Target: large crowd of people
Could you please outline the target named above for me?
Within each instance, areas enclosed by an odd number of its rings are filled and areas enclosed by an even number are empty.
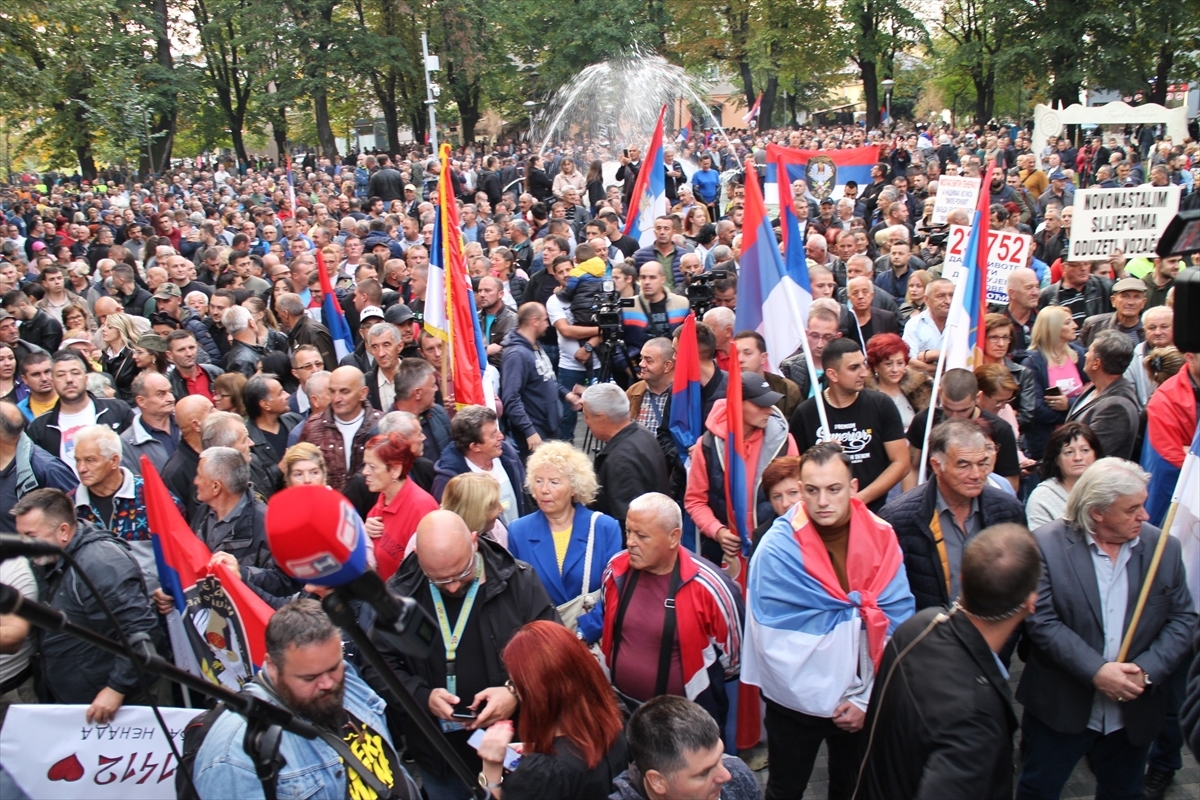
[[[1180,184],[1186,206],[1199,205],[1197,144],[1156,137],[1150,126],[1051,142],[1037,153],[1024,129],[873,131],[849,125],[788,131],[697,133],[665,147],[668,208],[647,246],[623,232],[643,153],[630,145],[606,181],[607,147],[581,138],[536,155],[519,143],[457,148],[448,177],[425,151],[298,160],[294,167],[203,162],[138,181],[115,170],[96,182],[50,172],[0,190],[0,529],[61,545],[99,587],[125,633],[147,633],[167,653],[163,619],[176,605],[157,573],[141,465],[152,463],[194,534],[274,610],[254,693],[292,709],[330,734],[314,741],[285,734],[278,796],[466,798],[472,796],[374,669],[351,654],[315,599],[322,593],[289,577],[271,557],[265,504],[286,487],[316,484],[342,494],[362,518],[372,570],[436,621],[433,650],[419,658],[372,631],[387,664],[494,798],[758,798],[763,790],[751,769],[767,767],[766,798],[803,798],[822,742],[827,745],[830,799],[940,797],[1056,798],[1086,755],[1101,797],[1160,798],[1181,766],[1185,734],[1200,748],[1200,676],[1186,679],[1197,650],[1200,549],[1160,530],[1171,488],[1151,484],[1144,452],[1179,467],[1196,433],[1200,356],[1174,348],[1174,286],[1183,258],[1069,259],[1073,194],[1080,188]],[[794,352],[769,354],[761,333],[736,329],[745,171],[769,142],[816,150],[879,144],[871,182],[818,198],[803,180],[792,185],[814,302]],[[941,175],[981,176],[993,165],[988,227],[1033,235],[1027,263],[1007,277],[1007,303],[988,309],[980,364],[936,377],[954,285],[941,274],[945,243],[929,223]],[[0,650],[0,718],[12,703],[82,703],[89,722],[108,723],[123,705],[173,701],[170,685],[141,686],[129,661],[5,616]],[[438,180],[451,181],[486,349],[485,375],[495,406],[458,405],[445,342],[423,329]],[[231,712],[213,722],[194,761],[194,788],[201,798],[261,796],[264,790],[242,745],[246,721]],[[63,560],[5,560],[0,579],[100,633],[117,633]],[[704,434],[687,450],[670,434],[672,392],[684,320],[694,312]],[[356,346],[341,358],[324,315],[323,267]],[[747,498],[730,497],[729,446],[741,444]],[[615,326],[595,311],[608,282],[623,303]],[[1134,603],[1147,582],[1150,598],[1132,626]],[[740,380],[741,409],[729,408],[730,380]],[[1007,678],[1017,668],[1020,720]]]

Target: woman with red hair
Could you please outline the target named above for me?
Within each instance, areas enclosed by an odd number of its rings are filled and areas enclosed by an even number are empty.
[[[866,387],[877,390],[889,396],[898,409],[906,432],[915,415],[929,406],[931,391],[931,381],[928,375],[908,367],[910,355],[909,347],[899,335],[892,333],[883,333],[871,337],[867,344],[867,361],[869,368]]]
[[[378,574],[385,581],[394,573],[403,559],[406,547],[420,521],[426,514],[439,508],[438,502],[424,490],[408,479],[415,457],[407,441],[397,433],[386,435],[376,435],[365,446],[362,472],[369,491],[378,493],[377,502],[368,514],[365,529],[373,541]]]
[[[515,769],[504,775],[505,749],[513,740],[514,732],[511,721],[498,722],[489,728],[477,751],[483,763],[482,781],[496,798],[507,800],[558,798],[577,800],[606,800],[612,790],[612,780],[628,767],[629,757],[615,694],[594,656],[580,639],[556,621],[534,621],[522,627],[504,648],[503,657],[512,687],[520,701],[519,732],[523,756]]]

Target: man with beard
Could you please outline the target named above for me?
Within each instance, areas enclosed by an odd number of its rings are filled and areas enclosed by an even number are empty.
[[[285,707],[320,729],[326,736],[310,740],[285,731],[279,750],[287,759],[275,782],[278,797],[302,793],[331,800],[374,795],[363,794],[371,787],[357,770],[364,767],[396,797],[417,798],[420,793],[404,769],[391,741],[380,698],[343,662],[342,637],[315,599],[295,599],[276,611],[266,627],[266,655],[261,672],[244,688],[255,696]],[[196,756],[192,777],[200,797],[262,797],[263,788],[242,745],[247,720],[238,714],[223,713],[213,722]],[[348,764],[346,753],[354,753]]]

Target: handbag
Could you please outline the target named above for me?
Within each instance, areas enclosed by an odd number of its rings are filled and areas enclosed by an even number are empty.
[[[589,531],[585,556],[583,581],[580,595],[558,606],[557,610],[565,626],[572,632],[577,632],[579,617],[588,613],[599,603],[602,589],[598,588],[594,591],[589,591],[594,544],[596,518],[599,512],[592,512],[589,525]]]

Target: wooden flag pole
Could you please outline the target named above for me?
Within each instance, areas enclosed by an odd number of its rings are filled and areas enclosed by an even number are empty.
[[[1120,648],[1116,661],[1125,662],[1147,601],[1162,558],[1179,503],[1176,499],[1171,503],[1166,517],[1145,579],[1141,588],[1135,608]]]

